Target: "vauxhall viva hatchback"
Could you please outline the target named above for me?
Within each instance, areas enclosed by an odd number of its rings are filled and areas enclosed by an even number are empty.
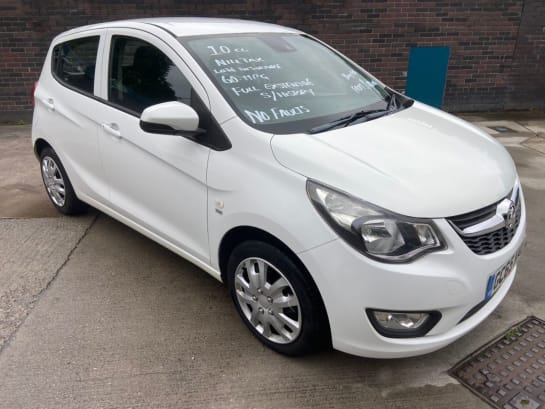
[[[91,25],[66,32],[54,38],[36,87],[32,139],[48,195],[56,209],[65,214],[80,213],[89,204],[166,247],[227,284],[236,309],[251,332],[266,345],[279,353],[298,355],[328,344],[341,351],[368,357],[404,357],[430,352],[449,344],[478,325],[500,304],[514,280],[517,260],[525,235],[525,203],[514,163],[505,149],[493,138],[460,119],[406,97],[387,86],[346,57],[310,35],[291,28],[240,20],[185,18],[156,18]]]

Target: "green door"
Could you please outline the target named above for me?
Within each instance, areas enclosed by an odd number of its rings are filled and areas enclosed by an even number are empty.
[[[411,49],[407,76],[406,95],[419,101],[438,108],[442,107],[446,81],[450,51],[450,47],[417,47]]]

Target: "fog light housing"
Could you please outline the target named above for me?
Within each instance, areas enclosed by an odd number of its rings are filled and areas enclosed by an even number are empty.
[[[392,311],[368,309],[367,314],[370,321],[373,326],[378,333],[386,337],[393,338],[407,338],[420,337],[426,335],[437,323],[441,317],[440,312],[436,311],[413,312],[403,311]]]

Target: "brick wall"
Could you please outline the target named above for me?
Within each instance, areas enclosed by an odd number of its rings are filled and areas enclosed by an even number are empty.
[[[213,0],[188,1],[164,0],[50,0],[0,0],[0,120],[28,119],[31,111],[30,96],[32,85],[37,78],[50,41],[56,34],[72,27],[109,20],[148,16],[212,16],[233,17],[273,22],[298,28],[315,35],[339,49],[385,82],[398,89],[404,89],[410,47],[439,45],[451,47],[445,102],[445,109],[456,111],[545,108],[545,1],[541,0],[313,0],[296,1],[248,0],[223,1]]]
[[[524,1],[521,23],[516,42],[509,87],[509,92],[506,99],[506,105],[513,107],[523,106],[527,105],[525,99],[529,99],[530,104],[535,98],[536,102],[534,106],[543,106],[545,98],[545,0]]]

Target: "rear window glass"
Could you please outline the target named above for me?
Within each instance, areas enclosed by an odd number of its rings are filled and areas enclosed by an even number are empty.
[[[85,93],[93,94],[96,63],[97,54],[99,42],[99,36],[93,36],[72,40],[59,44],[54,48],[52,58],[52,70],[56,79],[62,83]]]

